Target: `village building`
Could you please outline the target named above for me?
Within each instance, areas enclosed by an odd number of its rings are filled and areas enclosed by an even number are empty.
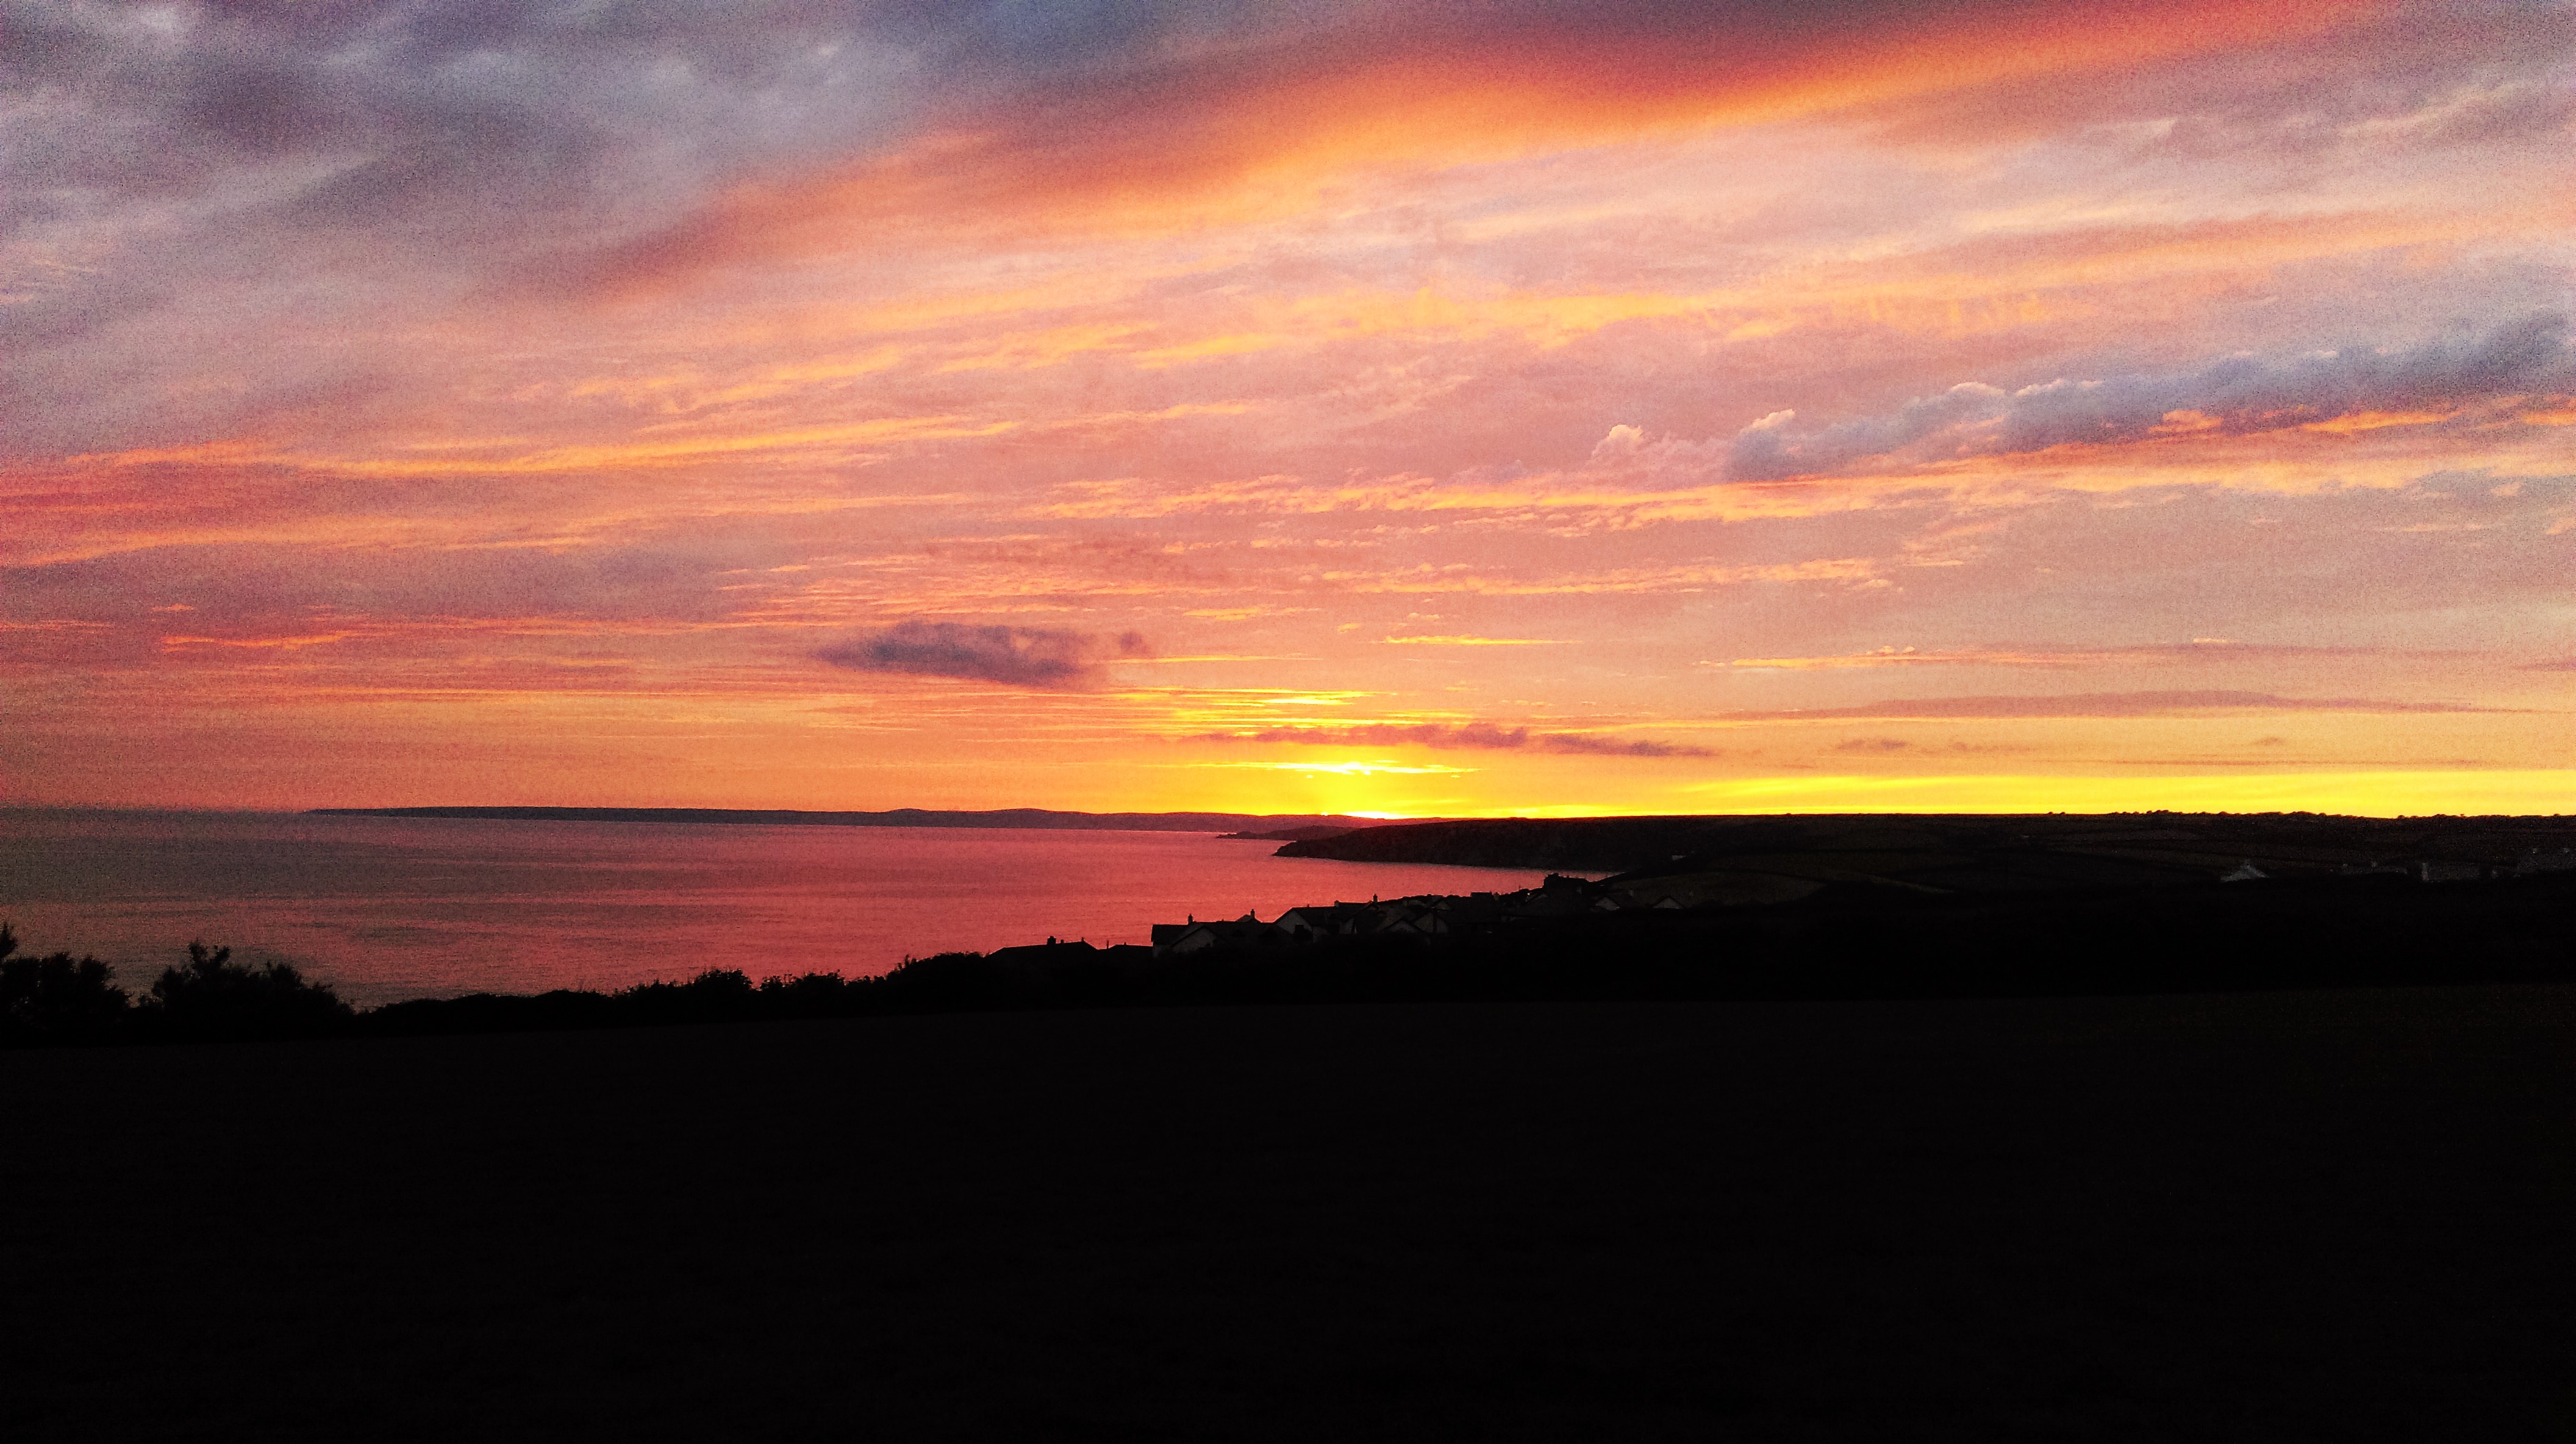
[[[1364,930],[1364,923],[1373,913],[1374,905],[1338,901],[1330,905],[1310,905],[1292,908],[1276,919],[1273,926],[1283,932],[1306,942],[1320,937],[1353,935]]]
[[[1003,947],[986,954],[988,960],[999,963],[1057,963],[1068,962],[1091,956],[1101,951],[1086,941],[1061,941],[1051,937],[1045,943]]]
[[[2562,847],[2553,852],[2532,848],[2517,860],[2513,870],[2516,875],[2526,876],[2549,872],[2576,871],[2576,849]]]
[[[1415,907],[1396,910],[1383,921],[1377,932],[1393,935],[1443,935],[1453,931],[1443,909],[1435,907]]]
[[[1273,925],[1259,922],[1251,911],[1234,920],[1192,921],[1183,925],[1156,925],[1153,930],[1153,954],[1157,957],[1195,953],[1219,947],[1234,948],[1257,946],[1278,940],[1280,936]]]

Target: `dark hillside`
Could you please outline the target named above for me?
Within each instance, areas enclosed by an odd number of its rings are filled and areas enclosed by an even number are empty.
[[[2086,886],[2155,881],[2154,873],[2203,878],[2252,860],[2272,874],[2323,873],[2400,859],[2435,859],[2494,866],[2576,846],[2576,817],[2357,818],[2315,814],[2149,814],[1930,815],[1696,816],[1465,820],[1389,825],[1283,846],[1280,856],[1591,872],[1686,871],[1736,859],[1801,855],[1830,868],[1832,854],[1853,856],[1845,874],[1906,878],[1943,890],[1991,891],[1996,873]]]
[[[2565,1439],[2576,1306],[2576,991],[2546,988],[1959,1002],[1457,1005],[1077,1011],[568,1033],[0,1053],[0,1266],[13,1333],[0,1369],[0,1435],[14,1444],[104,1440],[866,1439],[2093,1440]]]

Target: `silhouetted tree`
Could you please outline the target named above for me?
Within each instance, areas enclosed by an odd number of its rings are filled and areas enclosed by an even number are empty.
[[[151,987],[151,1000],[143,1005],[163,1031],[183,1037],[269,1037],[317,1034],[336,1030],[354,1016],[328,985],[307,982],[293,966],[274,961],[255,968],[230,962],[231,949],[191,942],[187,965],[167,967]]]
[[[854,995],[850,984],[838,973],[814,972],[796,976],[771,976],[763,979],[758,988],[758,998],[765,1016],[780,1017],[821,1017],[847,1011],[851,1008]]]
[[[18,940],[9,924],[0,922],[0,1043],[23,1044],[97,1039],[114,1032],[126,1017],[129,1003],[127,992],[113,983],[113,968],[94,957],[73,958],[67,951],[40,958],[17,958]]]

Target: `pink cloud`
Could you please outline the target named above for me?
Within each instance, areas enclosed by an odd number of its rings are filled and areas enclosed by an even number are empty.
[[[1942,720],[1946,719],[2061,718],[2113,719],[2178,715],[2205,712],[2344,712],[2398,714],[2477,714],[2510,710],[2468,703],[2342,698],[2302,698],[2252,691],[2186,690],[2089,693],[2046,696],[1971,696],[1899,700],[1851,706],[1735,711],[1720,714],[1725,720],[1739,722],[1815,721],[1874,719]]]

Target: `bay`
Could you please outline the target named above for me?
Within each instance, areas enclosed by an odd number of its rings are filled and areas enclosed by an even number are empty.
[[[220,813],[0,810],[0,907],[27,951],[92,953],[118,966],[119,982],[137,994],[194,939],[229,946],[245,961],[287,960],[362,1006],[410,997],[614,987],[732,967],[757,977],[819,971],[872,976],[909,957],[1076,937],[1097,944],[1147,942],[1152,923],[1256,913],[1266,919],[1293,905],[1439,892],[1507,891],[1537,884],[1539,872],[1276,858],[1276,845],[1193,833],[510,821]]]

